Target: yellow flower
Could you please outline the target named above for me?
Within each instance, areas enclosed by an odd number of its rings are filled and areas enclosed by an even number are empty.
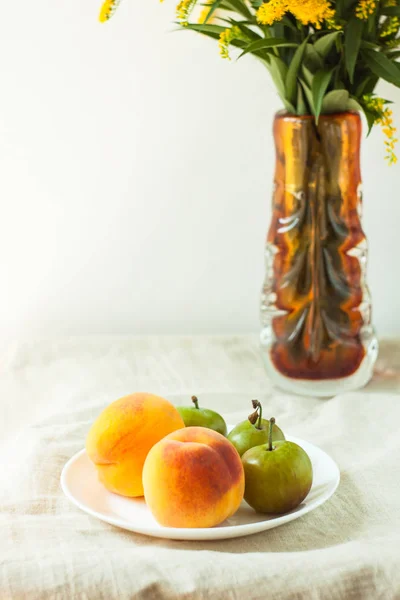
[[[383,134],[388,138],[385,140],[386,152],[386,158],[390,164],[395,164],[397,161],[397,157],[395,153],[395,147],[398,141],[396,137],[396,129],[393,124],[392,111],[385,103],[384,99],[367,95],[363,97],[364,103],[367,109],[375,115],[375,123],[381,125]]]
[[[369,16],[375,13],[377,5],[377,0],[359,0],[355,13],[358,18],[362,20],[368,20]]]
[[[100,14],[99,17],[100,22],[104,23],[105,22],[111,18],[115,12],[121,0],[105,0],[101,8]]]
[[[343,25],[337,21],[335,17],[331,18],[329,18],[325,19],[325,23],[328,29],[333,30],[339,31],[343,30]]]
[[[209,14],[211,9],[211,5],[205,5],[200,14],[198,19],[198,23],[201,24],[205,23],[206,20],[208,15]],[[214,11],[210,19],[208,19],[207,24],[210,24],[215,23],[216,11]]]
[[[336,15],[331,7],[329,0],[271,0],[267,3],[263,3],[257,12],[257,20],[262,24],[267,25],[271,25],[275,22],[281,20],[284,15],[289,11],[299,21],[304,25],[312,25],[319,29],[325,20],[332,21]]]
[[[381,29],[379,34],[381,39],[382,38],[388,37],[393,34],[397,32],[400,26],[400,19],[397,17],[393,17],[386,20]]]
[[[385,48],[395,49],[399,47],[400,43],[400,39],[399,38],[395,38],[395,39],[390,40],[385,43]]]
[[[188,20],[191,13],[196,3],[196,0],[181,0],[176,8],[176,13],[177,19],[182,26],[188,25]]]
[[[266,25],[271,25],[275,22],[281,20],[287,11],[287,2],[280,0],[271,0],[267,3],[263,3],[260,7],[257,12],[257,19],[259,23]]]
[[[227,29],[220,34],[219,41],[219,45],[220,55],[224,58],[230,60],[229,50],[229,46],[233,39],[241,39],[241,30],[236,26],[232,27]]]
[[[210,8],[207,6],[203,8],[199,16],[198,21],[199,24],[203,24],[205,22],[208,15],[210,11]]]
[[[331,7],[330,2],[323,0],[307,0],[303,1],[299,0],[299,1],[290,3],[290,11],[295,17],[298,20],[304,25],[310,24],[315,25],[316,28],[320,28],[324,20],[329,19],[333,19],[335,15],[334,11]]]

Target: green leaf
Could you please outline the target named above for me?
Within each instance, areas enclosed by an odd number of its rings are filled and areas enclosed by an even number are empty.
[[[256,10],[263,4],[263,0],[250,0],[250,3],[252,7]]]
[[[362,108],[367,121],[368,127],[367,137],[369,135],[375,123],[375,120],[376,116],[370,111],[363,106]]]
[[[340,31],[335,31],[335,32],[324,35],[317,40],[314,44],[314,48],[322,58],[326,58],[337,39],[343,33]]]
[[[223,0],[214,0],[214,2],[210,3],[210,8],[209,12],[208,12],[203,24],[207,24],[208,21],[211,17],[215,11],[220,5],[222,1]]]
[[[350,110],[358,112],[362,112],[363,110],[363,108],[359,103],[356,98],[352,97],[350,97],[347,103],[347,110]]]
[[[287,67],[285,63],[277,56],[271,53],[268,57],[268,64],[265,60],[264,63],[268,69],[276,87],[279,95],[286,109],[290,113],[295,114],[296,110],[294,106],[289,102],[287,100],[285,96],[285,82],[287,74]]]
[[[315,115],[315,110],[312,92],[310,87],[302,80],[300,78],[300,82],[302,87],[309,106],[312,113],[313,114]]]
[[[361,48],[366,49],[379,50],[380,48],[381,47],[377,44],[370,42],[371,41],[362,40],[361,43]]]
[[[321,111],[322,103],[324,97],[330,82],[334,69],[323,69],[316,73],[313,79],[312,86],[312,90],[313,102],[315,113],[315,117],[318,124],[319,115]]]
[[[336,69],[335,72],[333,84],[333,88],[334,90],[338,90],[347,89],[349,85],[345,85],[341,77],[342,73],[341,73],[340,69]]]
[[[346,6],[346,1],[344,0],[336,0],[336,13],[338,17],[343,17],[345,16],[344,13]]]
[[[296,38],[299,33],[299,29],[298,28],[292,21],[288,16],[284,16],[281,20],[281,23],[296,33]]]
[[[296,108],[288,101],[284,98],[283,97],[282,101],[288,113],[295,115],[296,113]]]
[[[364,88],[364,94],[371,94],[374,92],[375,88],[379,81],[379,79],[377,76],[371,75],[368,79]]]
[[[349,98],[349,92],[346,90],[333,90],[326,94],[324,98],[323,97],[321,112],[323,114],[329,114],[331,113],[346,112]]]
[[[178,28],[181,31],[186,31],[190,30],[198,32],[202,34],[215,40],[219,40],[220,34],[227,29],[223,27],[216,25],[192,24],[188,24],[187,26]],[[230,43],[234,46],[238,48],[243,49],[246,44],[247,43],[241,40],[233,39]]]
[[[396,50],[387,55],[389,59],[396,59],[400,57],[400,51],[398,50]]]
[[[307,44],[305,50],[303,62],[311,72],[315,73],[318,70],[322,69],[324,65],[322,58],[315,48],[313,44]]]
[[[241,0],[223,0],[223,3],[227,5],[235,10],[247,19],[251,20],[252,22],[256,22],[253,14],[248,8],[246,4]]]
[[[269,70],[275,85],[282,100],[286,99],[285,98],[285,83],[288,69],[285,63],[278,57],[272,54],[269,57],[270,63],[268,67]],[[291,112],[295,112],[293,106]]]
[[[249,38],[249,40],[263,40],[260,35],[256,33],[251,29],[243,22],[234,20],[235,19],[230,19],[227,21],[231,24],[236,26],[241,30],[243,34]]]
[[[383,54],[372,50],[363,50],[362,53],[366,63],[374,74],[380,78],[382,78],[400,88],[400,71],[395,63]]]
[[[220,33],[226,30],[226,27],[210,24],[190,24],[189,24],[182,28],[181,31],[190,30],[196,31],[206,35],[213,34],[219,37]]]
[[[297,114],[300,115],[304,115],[309,114],[309,112],[306,104],[301,86],[298,86],[297,108]]]
[[[354,79],[354,72],[360,48],[363,28],[363,21],[362,21],[356,17],[352,17],[348,23],[345,35],[345,62],[350,81],[352,84]]]
[[[255,51],[265,49],[269,49],[275,47],[297,47],[297,44],[288,42],[284,39],[276,38],[265,38],[253,42],[248,45],[238,58],[240,58],[244,55]]]
[[[286,98],[291,104],[295,104],[297,99],[297,79],[299,70],[303,57],[307,43],[308,39],[307,37],[303,42],[297,49],[292,59],[288,70],[285,84],[286,94]]]
[[[392,7],[381,8],[383,9],[379,12],[383,15],[392,16],[400,16],[400,7],[398,6],[394,6]]]
[[[309,69],[303,64],[302,67],[302,75],[305,81],[310,88],[311,89],[313,77],[313,75]]]
[[[358,85],[354,93],[354,96],[360,98],[365,94],[372,93],[379,79],[374,75],[370,75],[365,77],[359,81]]]

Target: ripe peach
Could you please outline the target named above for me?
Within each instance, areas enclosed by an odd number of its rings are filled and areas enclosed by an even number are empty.
[[[134,393],[113,402],[101,413],[92,426],[88,434],[86,442],[86,450],[89,457],[96,466],[100,480],[108,490],[126,496],[135,497],[143,495],[142,470],[147,455],[152,446],[168,434],[183,427],[184,423],[176,408],[168,401],[160,397],[145,393]]]
[[[200,427],[188,427],[170,434],[153,446],[146,459],[143,470],[143,482],[145,499],[156,520],[163,526],[188,528],[209,527],[215,526],[234,514],[242,501],[244,490],[244,472],[240,456],[232,444],[223,436],[215,431]]]

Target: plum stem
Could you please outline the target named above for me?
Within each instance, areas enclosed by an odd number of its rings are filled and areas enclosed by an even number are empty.
[[[273,438],[272,432],[273,434],[273,427],[275,423],[275,418],[273,417],[270,418],[269,428],[268,447],[268,451],[273,451],[272,436]]]
[[[262,407],[261,403],[257,400],[257,407],[259,412],[258,421],[256,427],[257,429],[261,430],[262,418]]]
[[[249,422],[253,425],[257,422],[258,416],[258,411],[254,411],[256,412],[251,413],[248,417]]]
[[[252,405],[255,410],[255,412],[248,416],[248,419],[252,425],[255,425],[256,429],[257,429],[261,430],[262,412],[262,408],[261,403],[257,400],[252,400]]]
[[[197,397],[193,395],[191,398],[191,399],[194,404],[196,409],[199,409],[198,400],[198,398]]]

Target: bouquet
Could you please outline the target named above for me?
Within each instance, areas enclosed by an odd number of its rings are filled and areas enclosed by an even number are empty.
[[[390,164],[396,163],[395,147],[397,140],[389,100],[375,95],[374,91],[380,78],[400,88],[400,64],[396,61],[400,55],[400,0],[268,0],[215,0],[203,3],[198,0],[180,0],[176,9],[177,23],[185,29],[195,31],[217,41],[222,58],[230,59],[230,48],[235,48],[239,58],[250,53],[266,67],[271,75],[286,111],[296,115],[313,115],[317,125],[320,114],[354,111],[364,112],[368,125],[368,133],[375,124],[381,125],[385,134],[386,156]],[[107,21],[114,13],[121,0],[106,0],[101,8],[100,21]]]

